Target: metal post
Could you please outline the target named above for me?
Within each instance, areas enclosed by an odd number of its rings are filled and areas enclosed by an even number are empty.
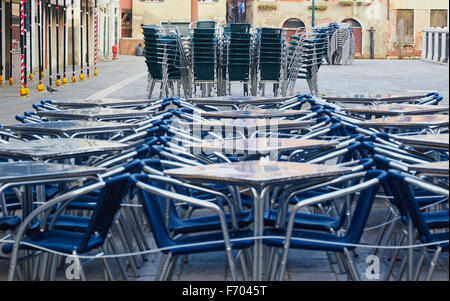
[[[37,86],[37,90],[40,92],[44,91],[44,87],[42,83],[42,75],[43,71],[42,64],[42,53],[43,47],[41,42],[42,20],[42,1],[38,0],[37,5],[37,10],[38,30],[38,69],[39,83]]]
[[[86,61],[87,77],[89,78],[89,39],[89,0],[86,0],[86,9],[85,7],[86,13]]]
[[[95,3],[94,22],[94,73],[93,71],[94,76],[97,76],[98,74],[97,68],[98,50],[98,13],[97,0],[95,0]]]
[[[9,73],[10,77],[9,80],[9,84],[12,86],[14,83],[13,75],[12,60],[13,60],[12,55],[13,50],[12,37],[12,28],[13,24],[12,19],[13,19],[12,10],[13,4],[12,0],[10,0],[10,9],[9,14],[10,26],[9,30],[10,30],[9,34],[10,38],[10,56]]]
[[[28,23],[28,28],[27,32],[29,33],[29,71],[29,79],[32,80],[34,76],[33,71],[33,53],[32,32],[33,34],[32,28],[33,22],[34,24],[33,17],[33,0],[28,0],[29,5],[27,9]]]
[[[80,80],[84,80],[85,78],[85,76],[83,72],[83,61],[84,57],[83,52],[83,0],[80,0],[80,59],[81,57],[80,64],[80,73],[79,78]]]
[[[52,55],[51,50],[52,45],[51,40],[52,32],[51,28],[52,18],[51,5],[50,0],[48,0],[47,5],[47,13],[48,33],[48,52],[49,72],[49,85],[51,88],[52,84]]]
[[[67,84],[66,71],[66,65],[67,47],[67,32],[66,34],[67,28],[67,9],[66,0],[64,0],[63,15],[63,74],[62,83],[63,85]]]
[[[2,24],[3,20],[2,21],[3,7],[3,2],[0,0],[0,87],[2,84],[4,79],[3,76],[3,28]]]
[[[58,1],[56,1],[55,13],[56,23],[55,21],[56,33],[56,86],[60,86],[61,84],[59,69],[59,8]]]
[[[76,82],[75,67],[75,41],[74,16],[74,0],[71,0],[71,12],[72,20],[71,18],[72,32],[72,73],[72,82]]]
[[[374,34],[375,30],[372,26],[368,31],[370,32],[370,59],[374,59]]]
[[[26,17],[26,11],[27,5],[26,0],[21,0],[20,3],[20,46],[21,68],[21,87],[19,91],[20,96],[28,96],[29,90],[27,87],[26,56],[27,52],[26,41],[26,23],[25,25]]]
[[[316,26],[315,25],[315,0],[312,0],[312,27]]]

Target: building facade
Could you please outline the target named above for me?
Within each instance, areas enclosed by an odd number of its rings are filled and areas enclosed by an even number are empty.
[[[370,31],[373,31],[374,58],[416,57],[420,56],[421,48],[421,32],[424,27],[435,26],[448,27],[448,14],[449,4],[447,0],[331,0],[315,0],[315,25],[332,22],[346,22],[352,26],[355,38],[355,53],[356,57],[370,58]],[[228,0],[228,15],[231,22],[246,22],[251,23],[256,27],[285,27],[288,33],[301,26],[312,26],[312,0]]]
[[[72,60],[76,67],[76,73],[79,74],[82,57],[85,69],[88,63],[92,68],[94,64],[95,42],[95,10],[97,14],[97,61],[111,60],[113,56],[113,45],[117,45],[118,39],[120,35],[119,0],[29,0],[23,1],[24,5],[26,36],[27,49],[23,51],[26,62],[27,73],[37,73],[39,69],[39,56],[41,56],[42,67],[44,71],[48,69],[51,62],[53,78],[56,79],[57,62],[62,75],[65,54],[66,65],[68,73],[72,75]],[[0,59],[3,77],[6,81],[11,77],[17,82],[21,77],[20,17],[21,0],[1,0],[1,5],[1,54]],[[38,39],[39,35],[42,51],[38,51]],[[66,15],[66,25],[64,25],[64,15]],[[41,23],[41,30],[39,31],[39,19]],[[83,29],[80,27],[82,16]],[[83,7],[82,14],[79,8]],[[64,41],[64,32],[67,37]]]
[[[120,0],[122,19],[121,23],[122,29],[122,37],[120,41],[120,54],[134,54],[135,47],[140,43],[143,43],[143,35],[141,25],[154,24],[160,25],[165,24],[177,25],[181,34],[185,36],[188,32],[189,24],[199,20],[212,20],[222,24],[226,23],[226,10],[227,0]]]

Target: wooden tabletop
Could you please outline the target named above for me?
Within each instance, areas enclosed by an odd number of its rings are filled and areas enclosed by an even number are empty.
[[[420,164],[409,165],[408,168],[409,171],[414,171],[420,173],[434,175],[447,176],[448,178],[449,170],[449,161],[438,161],[436,162]]]
[[[165,170],[165,174],[177,178],[195,181],[201,181],[222,182],[236,184],[245,184],[254,186],[265,185],[287,184],[296,181],[309,181],[320,178],[331,178],[350,173],[351,169],[342,167],[313,164],[290,162],[257,160],[255,161],[248,161],[231,163],[215,164]]]
[[[63,107],[99,107],[120,106],[133,106],[140,105],[138,106],[146,105],[150,105],[152,101],[148,99],[123,99],[107,98],[102,99],[95,99],[91,100],[87,99],[60,100],[51,100],[51,104]]]
[[[358,121],[354,123],[362,127],[418,127],[422,128],[442,126],[448,126],[449,122],[449,115],[414,115],[412,116],[398,116],[390,117],[376,118],[369,120]]]
[[[346,106],[342,107],[342,110],[352,113],[376,114],[385,115],[409,115],[428,114],[442,112],[449,112],[449,106],[426,105],[404,104],[381,104],[379,105],[353,106]]]
[[[312,112],[304,110],[266,110],[258,109],[256,110],[232,110],[218,111],[202,112],[200,117],[209,118],[270,118],[291,117],[295,117],[305,115]]]
[[[84,132],[109,131],[114,131],[131,129],[138,126],[136,124],[113,122],[104,122],[81,120],[65,120],[61,121],[57,121],[37,123],[25,123],[5,125],[2,127],[18,133],[54,134],[60,135],[66,133],[68,134]]]
[[[29,181],[38,181],[71,177],[84,177],[95,176],[106,171],[106,169],[101,167],[82,166],[66,164],[50,163],[27,161],[21,161],[19,162],[12,162],[0,163],[0,183],[5,183]]]
[[[283,138],[249,138],[251,139],[219,140],[205,141],[201,143],[195,143],[186,147],[192,151],[202,151],[206,153],[218,152],[229,153],[241,153],[264,154],[271,152],[282,152],[303,149],[326,148],[332,148],[337,145],[337,141],[307,139],[303,140]]]
[[[274,119],[225,119],[221,120],[207,120],[198,122],[196,121],[188,123],[184,123],[180,124],[180,125],[203,130],[208,131],[216,129],[221,129],[226,127],[240,129],[240,128],[248,130],[262,130],[268,129],[266,130],[276,129],[280,130],[291,129],[304,128],[312,125],[317,122],[314,120],[296,120]]]
[[[346,96],[323,96],[322,98],[330,102],[354,103],[365,104],[373,103],[378,102],[384,102],[388,103],[393,102],[414,102],[419,99],[427,97],[427,94],[410,95],[402,94],[358,94],[360,95]]]
[[[5,157],[18,158],[37,161],[38,160],[44,160],[66,158],[73,158],[81,156],[86,156],[95,154],[122,150],[128,147],[128,145],[118,142],[102,140],[74,138],[70,139],[64,138],[57,138],[53,139],[45,138],[41,140],[21,141],[14,141],[7,144],[0,144],[0,156]]]
[[[433,135],[406,135],[402,136],[398,135],[393,135],[393,138],[407,145],[415,147],[430,148],[445,149],[449,149],[449,134],[437,134]]]
[[[278,103],[291,98],[296,98],[294,97],[270,97],[248,96],[224,96],[222,97],[214,97],[192,98],[188,98],[186,100],[196,104],[211,105],[238,105],[255,104],[253,105],[263,104]]]
[[[74,109],[63,110],[45,111],[40,111],[36,112],[37,115],[50,118],[67,119],[105,119],[143,117],[151,116],[151,112],[145,111],[127,109],[109,108],[98,107],[94,108]]]

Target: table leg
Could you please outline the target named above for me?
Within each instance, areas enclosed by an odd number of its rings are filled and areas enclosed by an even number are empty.
[[[409,247],[408,252],[408,267],[407,280],[410,281],[413,279],[413,275],[414,269],[413,265],[414,263],[414,249]],[[408,245],[412,245],[414,242],[414,234],[415,234],[412,220],[410,216],[408,215],[407,225],[408,233]]]
[[[253,195],[254,213],[254,236],[259,237],[263,235],[264,231],[264,203],[267,194],[269,190],[269,187],[265,187],[264,189],[251,189]],[[262,239],[255,239],[254,246],[254,253],[253,276],[253,281],[262,281],[263,267],[263,244]]]

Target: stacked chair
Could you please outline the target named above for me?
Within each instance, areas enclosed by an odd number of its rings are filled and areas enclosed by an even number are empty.
[[[260,93],[263,97],[265,94],[265,83],[273,83],[273,88],[274,96],[278,95],[281,85],[285,70],[284,71],[286,57],[285,52],[284,39],[282,36],[282,30],[273,28],[257,28],[256,39],[255,56],[256,62],[256,72],[257,78],[255,83],[259,83],[258,89],[262,92]]]
[[[84,156],[76,164],[106,168],[97,178],[78,178],[63,184],[46,182],[29,192],[36,200],[30,214],[22,218],[18,215],[23,206],[24,195],[20,188],[0,185],[0,231],[4,232],[2,251],[10,262],[8,280],[54,280],[65,265],[62,260],[67,255],[79,266],[81,280],[91,279],[85,267],[93,258],[102,260],[106,280],[139,278],[141,266],[158,263],[156,281],[173,280],[179,262],[196,265],[194,254],[223,253],[223,266],[232,280],[255,280],[252,274],[259,278],[256,256],[263,256],[262,280],[285,280],[287,272],[294,263],[289,255],[297,250],[325,253],[334,273],[346,275],[349,280],[363,280],[364,272],[356,263],[358,254],[365,254],[360,247],[379,257],[384,280],[431,280],[440,262],[440,255],[448,251],[448,177],[441,174],[414,172],[414,164],[448,163],[449,153],[444,149],[426,149],[401,143],[400,137],[428,133],[419,129],[396,134],[388,129],[363,128],[357,125],[363,118],[345,113],[341,106],[310,95],[300,94],[289,98],[255,106],[258,111],[273,109],[277,112],[300,111],[298,115],[277,119],[290,122],[308,121],[309,125],[298,128],[260,129],[251,136],[237,129],[230,132],[215,131],[210,128],[195,129],[196,123],[221,121],[201,114],[222,111],[220,106],[197,106],[186,99],[169,97],[132,108],[150,113],[145,117],[109,121],[132,124],[134,129],[111,133],[86,132],[84,137],[125,143],[127,147],[123,151]],[[218,181],[195,182],[169,176],[167,170],[186,167],[202,169],[215,164],[270,160],[264,156],[220,150],[194,152],[191,146],[195,143],[271,137],[299,142],[311,139],[333,143],[329,148],[305,148],[284,151],[269,159],[289,165],[300,163],[345,167],[349,173],[322,180],[305,179],[295,182],[282,182],[264,192],[259,215],[252,197],[256,190],[249,186]],[[233,79],[251,76],[251,59],[258,59],[258,77],[276,73],[283,74],[283,67],[270,59],[277,54],[282,58],[281,36],[277,30],[261,29],[255,42],[246,24],[225,29],[226,43],[223,48],[226,55],[225,68],[220,70],[202,54],[213,49],[217,32],[214,23],[199,22],[191,28],[193,73],[214,75],[216,79],[225,69]],[[178,47],[166,29],[145,26],[147,42],[155,47],[146,52],[149,71],[170,74],[168,66],[174,67],[183,60],[171,50]],[[289,59],[307,70],[327,49],[327,27],[299,33],[292,40]],[[50,121],[38,115],[39,111],[65,110],[64,106],[45,100],[16,119],[25,124],[41,125]],[[50,137],[43,134],[19,134],[0,125],[0,147],[16,141],[31,141]],[[434,107],[443,98],[432,92],[420,101]],[[381,211],[385,214],[383,222],[368,228],[369,221]],[[260,225],[263,237],[253,238],[257,220]],[[258,43],[258,54],[251,54],[249,44]],[[375,231],[375,239],[367,240],[368,231]],[[18,159],[2,157],[0,164]],[[448,134],[448,125],[440,129],[440,134]],[[263,246],[264,253],[257,253],[258,244]],[[257,175],[258,171],[246,170],[250,175]],[[157,59],[162,52],[165,62]]]
[[[294,89],[297,79],[306,79],[307,82],[312,95],[318,96],[319,91],[317,81],[317,73],[323,61],[327,54],[328,48],[328,28],[323,26],[322,27],[312,28],[304,28],[298,29],[294,35],[291,35],[291,39],[288,46],[288,55],[287,70],[282,95],[291,95],[294,93]]]
[[[189,48],[189,55],[194,91],[193,89],[194,96],[199,85],[201,92],[201,96],[211,96],[211,91],[213,88],[216,96],[218,87],[220,74],[218,70],[219,66],[219,34],[215,21],[198,21],[190,25]]]
[[[354,39],[351,26],[350,28],[347,23],[330,23],[328,26],[329,29],[328,48],[327,56],[325,58],[329,65],[348,64],[352,63],[354,55]]]
[[[155,85],[158,80],[161,84],[160,91],[160,97],[164,94],[169,96],[169,89],[172,90],[171,96],[174,94],[174,84],[176,82],[178,94],[180,93],[180,86],[183,87],[185,95],[190,95],[190,75],[188,71],[188,63],[181,39],[176,26],[163,26],[147,25],[142,27],[143,29],[145,45],[144,53],[149,74],[148,85],[148,98],[151,98]]]
[[[317,76],[318,70],[325,58],[329,64],[349,64],[353,58],[353,36],[349,27],[345,24],[333,23],[312,28],[299,28],[295,34],[285,38],[281,28],[252,28],[252,24],[226,24],[219,27],[215,21],[199,21],[190,24],[189,36],[182,40],[176,26],[142,25],[145,43],[145,56],[149,74],[148,87],[148,97],[151,98],[156,82],[162,83],[160,97],[173,95],[174,84],[177,84],[178,96],[182,85],[185,97],[192,97],[200,87],[201,96],[220,96],[231,95],[231,84],[238,83],[243,85],[243,95],[265,95],[265,83],[273,84],[273,95],[290,96],[294,94],[294,87],[297,79],[306,79],[311,95],[318,95]]]
[[[228,24],[223,27],[221,64],[223,80],[225,92],[227,95],[231,95],[231,84],[234,82],[242,83],[244,96],[249,94],[249,87],[251,84],[251,70],[253,59],[252,52],[254,41],[252,33],[252,28],[251,24]]]

